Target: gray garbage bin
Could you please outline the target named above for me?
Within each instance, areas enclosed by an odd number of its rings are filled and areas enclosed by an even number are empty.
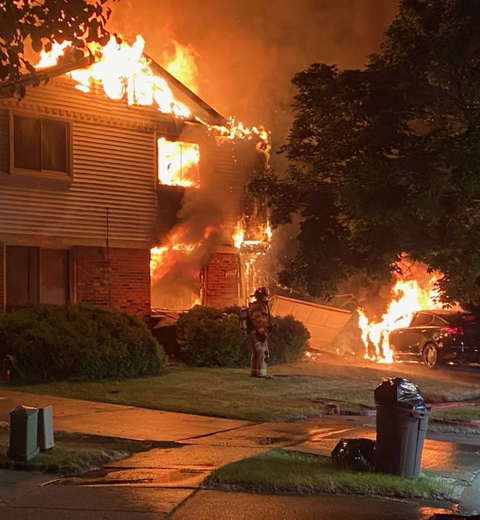
[[[375,460],[375,469],[379,472],[392,474],[411,479],[418,479],[420,472],[423,447],[428,425],[429,411],[423,411],[393,406],[377,405],[376,425],[377,430]]]

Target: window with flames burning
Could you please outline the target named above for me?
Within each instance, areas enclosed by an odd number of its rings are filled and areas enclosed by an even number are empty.
[[[164,138],[160,138],[157,143],[158,151],[158,177],[161,184],[174,186],[193,187],[199,187],[200,179],[200,151],[199,144],[176,141],[168,141]]]

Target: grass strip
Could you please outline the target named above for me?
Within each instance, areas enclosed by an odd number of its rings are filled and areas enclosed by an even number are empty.
[[[408,498],[439,499],[454,501],[457,497],[456,487],[433,475],[423,474],[416,482],[396,476],[374,473],[357,473],[335,468],[330,458],[282,449],[275,449],[268,452],[227,465],[214,471],[203,483],[207,488],[268,493],[307,494],[319,494],[323,493],[365,495],[385,497]]]
[[[480,435],[480,429],[470,425],[470,421],[480,421],[480,406],[476,405],[474,406],[452,407],[432,411],[430,416],[429,425],[429,431],[455,434],[472,435]],[[454,421],[449,424],[441,421]],[[456,420],[459,423],[455,424]]]
[[[125,458],[135,453],[155,448],[159,443],[144,441],[137,441],[115,438],[65,432],[55,432],[55,446],[52,450],[40,453],[32,459],[26,462],[12,460],[8,458],[7,453],[9,445],[9,430],[8,425],[0,425],[0,468],[41,472],[72,476],[81,474],[112,461]]]
[[[431,418],[436,419],[456,420],[467,421],[480,421],[480,406],[464,406],[466,407],[451,408],[447,408],[439,410],[434,410],[431,414]]]

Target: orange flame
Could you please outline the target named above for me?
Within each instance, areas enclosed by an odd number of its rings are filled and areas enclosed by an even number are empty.
[[[262,246],[266,249],[270,248],[270,244],[272,237],[272,230],[269,223],[250,229],[246,230],[243,221],[239,220],[236,225],[232,238],[232,242],[237,249],[241,249],[243,246],[248,247]],[[256,238],[254,239],[250,239],[252,235]],[[249,238],[245,239],[247,235]]]
[[[238,139],[256,140],[255,146],[259,152],[264,154],[267,165],[269,164],[271,147],[271,136],[269,131],[262,126],[256,127],[257,126],[248,127],[243,123],[238,121],[233,117],[228,118],[228,126],[209,126],[215,133],[217,141],[220,143],[230,140],[231,141]]]
[[[199,145],[195,143],[175,142],[168,141],[164,138],[158,139],[158,176],[160,183],[168,185],[174,185],[187,187],[191,186],[195,187],[199,187],[200,181],[200,171],[199,167],[200,157],[200,152]]]
[[[190,113],[186,106],[176,101],[166,80],[154,74],[149,65],[149,61],[143,54],[145,42],[141,36],[137,36],[136,41],[131,45],[124,41],[119,43],[113,35],[105,47],[98,44],[91,44],[88,49],[95,57],[94,63],[88,68],[76,70],[68,73],[78,84],[78,89],[88,93],[94,85],[102,85],[105,95],[111,99],[118,100],[126,97],[129,105],[141,105],[145,106],[156,105],[162,113],[173,113],[179,116],[188,117]],[[65,50],[72,46],[70,41],[62,44],[54,44],[49,54],[42,51],[40,61],[36,67],[40,68],[55,65]]]
[[[89,92],[96,86],[102,87],[106,96],[114,100],[120,100],[126,98],[129,105],[156,106],[163,113],[171,113],[181,117],[191,117],[190,109],[175,99],[167,81],[163,78],[155,75],[150,66],[150,62],[143,53],[145,42],[141,36],[137,36],[135,42],[131,45],[112,36],[105,47],[95,43],[89,44],[88,50],[95,58],[94,63],[87,68],[72,71],[67,74],[77,82],[76,88],[84,92]],[[219,142],[238,139],[256,140],[255,145],[258,151],[264,154],[268,163],[271,148],[269,131],[262,127],[248,127],[231,116],[227,126],[208,125],[196,117],[197,121],[208,127],[214,134]],[[197,68],[195,62],[195,53],[191,47],[181,45],[173,39],[174,53],[164,53],[165,67],[172,75],[194,90],[197,90]],[[67,41],[61,44],[55,43],[50,52],[41,51],[38,69],[56,65],[68,50],[73,49],[72,43]]]
[[[238,249],[240,249],[241,248],[244,241],[245,232],[244,227],[242,221],[239,221],[236,226],[233,237],[232,238],[234,246]]]
[[[195,59],[196,57],[196,51],[189,45],[183,45],[173,39],[171,40],[173,52],[164,51],[161,62],[166,63],[165,67],[167,71],[189,88],[191,90],[198,93],[198,70]]]
[[[389,343],[389,332],[409,325],[412,313],[422,310],[442,308],[442,304],[438,301],[438,291],[435,285],[439,277],[438,273],[429,276],[422,284],[417,280],[404,280],[400,274],[396,274],[398,280],[391,291],[392,299],[380,321],[369,321],[363,309],[358,310],[359,319],[358,323],[366,350],[365,358],[387,363],[393,363],[393,353]],[[375,349],[375,354],[368,351],[372,345]]]
[[[187,238],[188,230],[186,226],[180,225],[175,228],[166,238],[162,245],[151,249],[150,269],[152,280],[154,282],[162,279],[175,265],[180,260],[185,259],[194,254],[208,241],[217,230],[214,226],[209,226],[204,230],[202,238],[196,242],[192,242]]]
[[[232,241],[234,245],[239,251],[239,258],[241,267],[242,277],[241,283],[243,288],[242,292],[245,298],[243,304],[248,303],[248,296],[254,293],[256,288],[268,284],[262,274],[261,262],[258,260],[264,256],[269,248],[272,235],[272,231],[268,222],[264,225],[251,227],[246,228],[245,224],[243,220],[239,220],[232,237]],[[251,240],[252,235],[257,240]]]

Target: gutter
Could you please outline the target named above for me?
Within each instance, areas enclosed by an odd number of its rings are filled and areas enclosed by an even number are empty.
[[[29,86],[37,86],[42,82],[47,83],[51,78],[65,74],[74,70],[89,67],[94,61],[94,56],[90,54],[76,61],[41,69],[40,71],[33,73],[26,73],[13,80],[8,80],[0,83],[0,98],[7,98],[12,97],[19,92],[19,89]]]

